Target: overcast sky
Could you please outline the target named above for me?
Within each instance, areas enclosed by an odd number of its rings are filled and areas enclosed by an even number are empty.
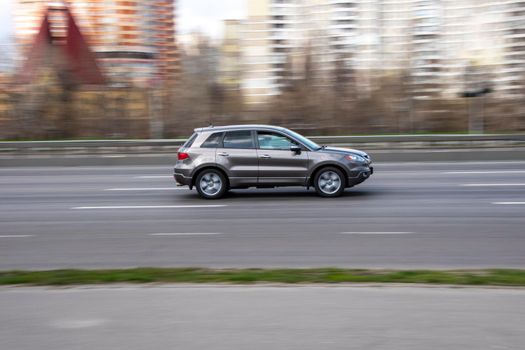
[[[246,0],[177,0],[177,19],[178,23],[177,28],[178,33],[182,34],[190,32],[195,30],[202,31],[216,38],[222,36],[222,19],[230,19],[243,18],[246,10]],[[0,39],[4,39],[11,27],[10,12],[10,7],[14,0],[0,0]]]
[[[177,31],[182,34],[190,32],[194,30],[198,30],[208,34],[213,37],[217,38],[222,36],[222,19],[236,19],[245,17],[246,5],[246,0],[179,0],[177,13],[178,25]]]
[[[0,0],[0,40],[5,39],[5,38],[8,34],[11,26],[11,2],[14,0]]]

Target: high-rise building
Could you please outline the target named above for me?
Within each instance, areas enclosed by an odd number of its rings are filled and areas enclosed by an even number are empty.
[[[218,79],[220,84],[227,89],[239,90],[241,79],[241,24],[240,20],[224,20],[224,37],[220,48],[219,75]]]
[[[13,72],[16,54],[15,49],[16,49],[13,38],[10,36],[6,36],[0,39],[0,75],[7,75]]]
[[[181,63],[183,74],[187,78],[201,80],[197,82],[190,81],[186,84],[199,83],[204,83],[205,86],[210,86],[216,83],[220,77],[219,71],[220,63],[220,55],[218,46],[212,39],[200,32],[196,31],[179,36],[180,49],[181,53]]]
[[[510,96],[522,97],[525,92],[525,1],[513,1],[502,6],[500,16],[505,19],[505,25],[500,25],[499,30],[504,31],[503,38],[500,43],[502,48],[503,58],[500,68],[500,74],[497,82],[501,91]]]
[[[243,26],[242,53],[242,83],[241,87],[247,103],[257,103],[264,102],[268,96],[276,95],[278,91],[276,84],[276,75],[272,69],[272,55],[273,43],[271,35],[270,0],[248,0],[248,17]]]
[[[268,97],[280,93],[283,75],[293,71],[294,57],[309,55],[314,76],[319,84],[328,83],[338,67],[343,68],[358,91],[373,89],[374,77],[395,73],[402,76],[413,98],[455,97],[474,86],[490,88],[499,97],[522,96],[525,90],[525,2],[521,0],[249,0],[249,9],[243,32],[243,87],[247,102],[254,103],[264,102]]]
[[[289,80],[300,74],[307,67],[311,78],[319,85],[331,85],[335,75],[343,74],[346,81],[357,81],[363,86],[370,86],[370,78],[379,63],[378,0],[249,0],[248,17],[244,23],[243,40],[244,65],[243,80],[243,88],[247,103],[260,103],[266,101],[268,97],[278,94]],[[356,69],[362,70],[362,74],[355,74]]]
[[[412,93],[416,97],[452,97],[473,89],[491,88],[497,97],[511,97],[523,95],[525,85],[525,31],[518,30],[525,27],[525,2],[516,0],[412,0],[407,8],[409,21],[403,31],[409,36],[401,36],[400,40],[408,44],[405,56],[406,64],[399,65],[409,72]]]
[[[64,6],[64,2],[69,6],[82,31],[98,58],[104,73],[112,84],[119,85],[153,86],[173,82],[177,77],[179,69],[178,51],[175,39],[175,23],[174,14],[175,0],[71,0],[63,2],[39,0],[16,0],[15,9],[15,35],[22,50],[27,49],[37,31],[46,8]],[[49,20],[59,34],[65,26],[59,11],[53,11],[57,15]]]

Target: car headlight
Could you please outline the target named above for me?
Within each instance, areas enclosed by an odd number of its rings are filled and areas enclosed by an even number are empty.
[[[351,161],[358,162],[363,162],[363,163],[367,162],[365,158],[355,154],[349,154],[345,156],[345,158]]]

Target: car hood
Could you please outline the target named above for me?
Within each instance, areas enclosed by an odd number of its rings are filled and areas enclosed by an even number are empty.
[[[325,147],[322,149],[318,151],[321,152],[335,153],[344,154],[355,154],[364,157],[368,157],[367,153],[364,152],[359,150],[347,148],[329,147]]]

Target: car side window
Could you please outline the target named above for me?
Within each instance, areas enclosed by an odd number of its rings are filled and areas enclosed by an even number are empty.
[[[200,147],[203,148],[216,148],[220,147],[220,143],[222,138],[223,133],[221,132],[217,132],[219,133],[214,133],[207,138],[202,144]]]
[[[264,131],[258,131],[257,136],[259,147],[260,149],[277,150],[290,150],[290,147],[293,146],[298,145],[298,143],[283,135],[276,133]]]
[[[249,130],[244,130],[240,131],[234,131],[226,132],[223,141],[223,148],[246,149],[251,149],[255,148],[254,141],[252,136],[252,132]]]

